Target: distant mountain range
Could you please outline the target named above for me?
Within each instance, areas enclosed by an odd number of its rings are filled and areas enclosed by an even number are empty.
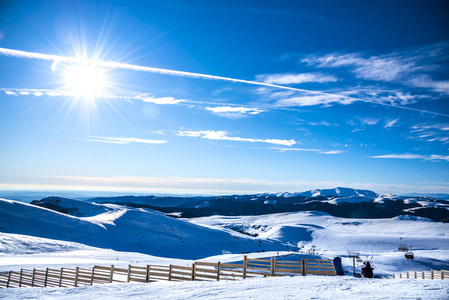
[[[408,196],[380,195],[372,191],[339,187],[332,189],[319,189],[297,193],[271,193],[248,195],[193,197],[173,196],[125,196],[92,198],[87,201],[91,202],[105,204],[109,203],[123,205],[135,208],[147,208],[163,212],[176,217],[190,218],[217,215],[233,216],[238,215],[258,215],[287,212],[312,211],[318,211],[328,213],[334,216],[349,218],[389,218],[401,215],[408,215],[424,217],[441,222],[449,222],[449,200],[423,196]],[[66,213],[70,208],[58,206],[58,197],[49,197],[38,201],[34,201],[30,203]],[[78,210],[82,208],[75,206]]]

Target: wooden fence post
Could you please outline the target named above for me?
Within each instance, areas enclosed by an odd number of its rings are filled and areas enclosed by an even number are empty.
[[[276,276],[275,275],[276,262],[274,257],[271,258],[270,271],[270,276],[272,277]]]
[[[95,269],[95,267],[94,265],[92,269],[91,276],[90,285],[92,286],[93,285],[94,275],[95,271],[94,273]]]
[[[61,287],[62,283],[63,268],[62,266],[61,268],[59,282],[59,287]]]
[[[221,280],[220,279],[221,266],[221,262],[218,262],[217,267],[217,281]]]
[[[409,276],[409,271],[407,271],[407,276],[406,274],[407,278],[411,278]]]
[[[191,278],[193,282],[194,281],[196,280],[196,265],[195,261],[192,265],[192,274]]]
[[[243,279],[246,279],[247,267],[247,255],[244,255],[243,264]]]
[[[44,287],[48,286],[47,285],[48,277],[49,268],[46,268],[46,272],[45,276]]]
[[[128,275],[127,282],[129,283],[130,282],[131,274],[131,265],[129,265],[128,270]]]
[[[445,271],[441,270],[441,279],[444,280],[444,272]]]
[[[78,285],[79,268],[80,267],[76,267],[75,279],[74,286],[77,287]]]
[[[110,274],[109,282],[112,283],[113,279],[114,267],[115,269],[114,265],[111,265]]]
[[[7,286],[5,287],[9,288],[11,274],[11,270],[8,275],[8,276]]]
[[[303,258],[301,260],[301,267],[302,275],[305,276],[306,274],[306,260],[307,259]]]
[[[146,282],[147,284],[150,280],[150,265],[147,265],[146,268]]]
[[[31,287],[34,287],[35,276],[35,272],[36,270],[37,269],[33,268],[32,278]]]
[[[168,280],[171,281],[172,273],[172,266],[170,263],[169,268],[169,275]]]
[[[393,279],[395,279],[396,278],[394,272],[393,275]]]
[[[414,278],[417,279],[417,271],[415,271],[414,274]]]
[[[431,278],[433,281],[434,277],[434,270],[431,270]]]
[[[402,273],[399,273],[399,278],[403,279],[402,278]]]
[[[426,272],[422,271],[422,279],[425,279],[425,273]]]
[[[19,283],[19,287],[21,287],[22,281],[23,270],[22,268],[20,272]]]

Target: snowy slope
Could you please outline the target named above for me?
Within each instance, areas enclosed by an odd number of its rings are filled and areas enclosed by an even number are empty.
[[[315,244],[323,256],[330,258],[337,256],[347,256],[349,251],[358,253],[362,256],[374,255],[374,261],[377,273],[389,274],[403,270],[449,269],[449,224],[434,222],[425,218],[405,216],[387,219],[350,219],[333,217],[327,214],[318,212],[296,212],[258,216],[244,216],[232,217],[214,216],[194,219],[190,222],[228,231],[234,231],[234,234],[243,235],[242,232],[265,239],[270,239],[289,244],[291,249],[298,249],[302,251],[308,249]],[[397,251],[400,236],[406,244],[413,246],[416,257],[414,261],[408,261],[404,258],[404,254]],[[353,263],[347,260],[343,262],[349,266]]]
[[[10,200],[0,199],[0,232],[20,234],[80,243],[101,248],[109,248],[122,251],[131,251],[167,257],[188,258],[198,258],[213,255],[220,254],[223,250],[240,253],[244,251],[273,250],[284,250],[282,245],[268,241],[260,241],[247,236],[238,238],[225,232],[207,228],[186,221],[168,217],[162,213],[144,209],[132,209],[121,206],[107,206],[106,212],[90,217],[78,217],[72,216],[36,206]],[[93,214],[89,210],[88,215]]]

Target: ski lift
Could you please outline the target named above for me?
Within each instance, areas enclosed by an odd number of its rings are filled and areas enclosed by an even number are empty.
[[[409,251],[409,247],[403,244],[402,241],[402,239],[404,238],[400,237],[400,242],[398,247],[398,251],[401,252],[407,252]]]
[[[405,254],[405,258],[408,260],[413,260],[414,258],[414,254],[412,250],[412,246],[408,247],[410,248],[409,251],[408,250]]]

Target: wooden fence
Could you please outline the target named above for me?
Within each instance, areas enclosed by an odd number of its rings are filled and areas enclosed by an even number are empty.
[[[403,278],[422,279],[428,279],[432,280],[434,279],[449,280],[449,271],[445,270],[438,271],[434,270],[430,270],[432,271],[408,271],[404,273],[393,274],[390,278],[396,279],[399,278]]]
[[[39,270],[22,269],[18,272],[12,271],[6,274],[0,274],[0,288],[29,287],[76,287],[96,284],[137,282],[146,283],[160,281],[206,281],[235,280],[258,277],[298,275],[305,275],[310,274],[335,276],[336,272],[332,260],[310,259],[303,259],[299,261],[278,261],[273,257],[269,259],[251,259],[244,255],[242,263],[229,263],[195,262],[190,266],[181,266],[173,265],[165,266],[159,265],[135,266],[129,265],[127,269],[123,268],[118,268],[113,265],[109,267],[95,266],[91,269],[78,268],[72,269],[68,268]]]

